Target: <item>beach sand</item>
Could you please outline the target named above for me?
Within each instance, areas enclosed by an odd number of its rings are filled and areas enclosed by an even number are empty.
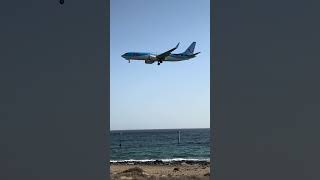
[[[138,162],[112,163],[110,165],[110,173],[111,179],[136,179],[140,180],[147,179],[206,179],[210,180],[210,162],[185,162],[187,161],[179,162],[174,162],[168,163],[159,161],[161,162],[142,162],[136,163]]]

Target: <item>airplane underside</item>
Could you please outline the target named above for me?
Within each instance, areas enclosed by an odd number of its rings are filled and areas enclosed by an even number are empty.
[[[157,62],[157,65],[159,65],[165,61],[168,62],[174,62],[187,60],[189,59],[178,59],[164,60],[155,60],[141,59],[128,59],[128,63],[132,62],[130,61],[132,60],[136,60],[145,61],[145,64],[154,64],[152,63]]]

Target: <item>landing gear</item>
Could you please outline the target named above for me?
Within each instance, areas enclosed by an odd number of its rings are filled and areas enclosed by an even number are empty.
[[[130,59],[129,58],[128,63],[130,63]]]
[[[158,65],[160,65],[160,62],[158,60]]]

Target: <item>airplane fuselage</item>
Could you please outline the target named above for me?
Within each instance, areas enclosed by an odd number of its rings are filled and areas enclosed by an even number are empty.
[[[141,60],[145,61],[146,64],[152,64],[157,61],[159,66],[163,61],[171,61],[171,62],[175,61],[179,61],[188,60],[192,58],[197,57],[195,56],[201,52],[199,52],[194,54],[193,52],[195,47],[196,42],[193,42],[188,48],[185,52],[177,54],[172,54],[173,51],[178,48],[179,43],[178,42],[177,46],[165,52],[160,54],[140,52],[128,52],[122,55],[123,59],[124,58],[130,62],[130,60]]]
[[[134,52],[129,52],[125,54],[122,57],[128,60],[148,60],[154,61],[158,60],[156,58],[157,54],[150,53]],[[182,54],[171,54],[164,59],[163,61],[181,61],[190,59],[196,57],[193,55],[187,55],[180,53]]]

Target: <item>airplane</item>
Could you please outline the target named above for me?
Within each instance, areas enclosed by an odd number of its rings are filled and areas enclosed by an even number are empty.
[[[144,60],[146,64],[152,64],[156,61],[157,61],[159,66],[164,61],[169,61],[173,62],[178,61],[188,60],[192,58],[197,57],[195,56],[201,52],[194,53],[193,54],[194,50],[196,43],[197,42],[193,42],[183,53],[175,54],[171,54],[171,52],[172,52],[178,48],[179,44],[179,43],[173,48],[163,53],[159,54],[150,53],[136,52],[128,52],[120,56],[127,60],[130,64],[130,60]]]

